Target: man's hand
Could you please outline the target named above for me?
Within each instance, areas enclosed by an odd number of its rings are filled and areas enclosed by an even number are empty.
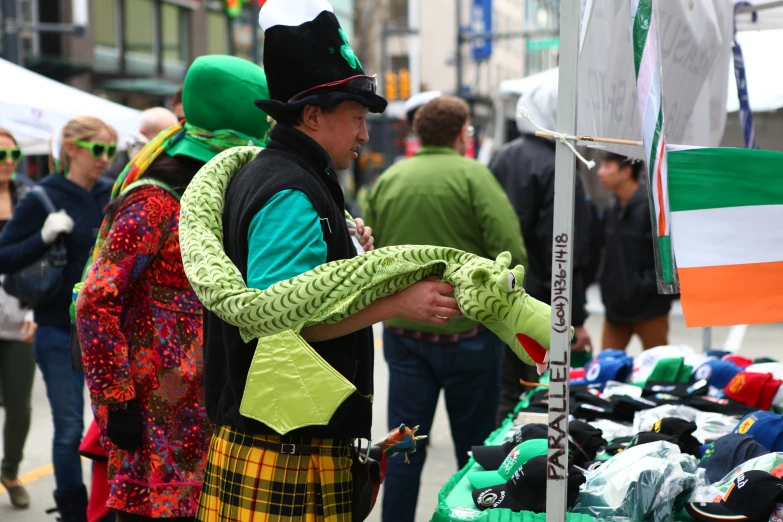
[[[437,278],[433,276],[386,298],[392,310],[392,317],[396,318],[442,326],[448,324],[452,317],[460,317],[462,314],[455,298],[447,296],[453,292],[452,286],[447,283],[437,282]]]
[[[579,352],[586,352],[584,351],[592,352],[592,343],[589,334],[584,326],[574,327],[575,333],[576,342],[571,347],[572,351]]]
[[[33,321],[25,321],[21,329],[22,341],[26,343],[30,343],[33,342],[35,333],[37,328],[37,324]]]
[[[372,236],[372,231],[371,227],[365,225],[362,218],[355,218],[354,220],[356,227],[357,233],[359,236],[359,243],[363,248],[365,252],[373,251],[374,247],[373,245],[374,239]]]

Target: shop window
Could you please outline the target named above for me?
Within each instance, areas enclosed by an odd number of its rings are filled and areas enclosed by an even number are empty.
[[[161,67],[163,75],[169,78],[178,79],[183,78],[186,70],[185,65],[189,58],[189,12],[181,7],[162,1],[160,11],[161,21],[160,25],[161,29],[160,39],[161,43]]]
[[[255,61],[254,56],[254,47],[258,49],[258,64],[261,65],[263,61],[263,32],[259,27],[257,31],[258,37],[257,41],[253,42],[253,36],[254,26],[258,22],[253,19],[252,10],[246,9],[232,21],[231,32],[231,54],[238,57],[251,61]]]
[[[96,45],[99,45],[112,48],[117,47],[118,40],[117,29],[117,11],[116,0],[94,0],[92,3],[92,18],[91,23],[93,30]]]
[[[223,11],[207,11],[207,50],[208,54],[230,54],[229,41],[229,23],[227,17]]]
[[[124,4],[124,18],[126,53],[125,58],[126,72],[130,74],[153,75],[157,73],[157,62],[155,54],[155,26],[156,12],[153,0],[127,0]]]

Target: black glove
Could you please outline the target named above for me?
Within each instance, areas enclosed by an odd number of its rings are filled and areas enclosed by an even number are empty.
[[[132,399],[125,404],[125,408],[109,409],[106,433],[110,441],[118,448],[128,451],[134,451],[141,443],[143,428],[143,421],[141,412],[137,399]]]

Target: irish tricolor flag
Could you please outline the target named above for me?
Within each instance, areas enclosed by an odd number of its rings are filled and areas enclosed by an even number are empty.
[[[668,152],[669,181],[668,185],[673,244],[680,283],[681,299],[687,327],[696,327],[783,322],[783,153],[748,149],[705,148]]]

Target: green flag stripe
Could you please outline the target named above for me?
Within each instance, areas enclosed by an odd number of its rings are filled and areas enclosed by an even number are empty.
[[[744,206],[783,204],[783,153],[774,151],[725,148],[708,148],[672,152],[668,152],[668,166],[670,212]]]
[[[656,163],[658,148],[658,143],[660,138],[663,115],[663,111],[659,109],[658,119],[656,125],[656,130],[654,134],[652,148],[649,160],[647,164],[648,172],[648,192],[650,196],[650,203],[652,211],[654,232],[657,236],[658,216],[655,210],[656,196],[652,189],[654,185],[653,179],[655,175]]]
[[[640,65],[644,51],[651,20],[652,8],[652,0],[640,0],[634,21],[633,28],[633,44],[635,71],[637,78],[639,73]]]

